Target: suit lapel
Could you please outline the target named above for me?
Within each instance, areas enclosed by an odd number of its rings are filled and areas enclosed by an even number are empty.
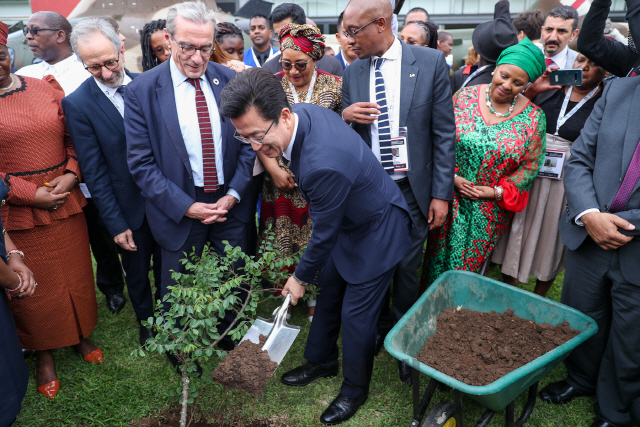
[[[223,83],[221,78],[218,74],[215,69],[215,65],[210,62],[211,65],[208,65],[204,76],[212,90],[218,109],[218,115],[219,113],[221,93],[223,88]],[[226,150],[225,143],[226,145],[225,136],[230,125],[230,120],[226,120],[221,116],[219,116],[221,126],[222,144],[222,158],[224,158],[224,154]]]
[[[359,66],[360,70],[357,74],[358,93],[353,102],[371,102],[370,93],[370,76],[371,58],[367,58],[367,59],[355,61],[351,66]],[[366,127],[366,138],[362,137],[370,148],[371,146],[371,140],[370,125],[359,125]]]
[[[419,78],[419,68],[413,65],[416,61],[411,48],[402,42],[401,84],[399,126],[402,127],[406,126],[407,118],[412,101],[417,79]]]
[[[157,96],[164,123],[178,154],[189,174],[191,177],[192,171],[185,145],[180,129],[176,106],[175,95],[169,65],[169,61],[165,61],[165,64],[160,65],[163,69],[158,80],[159,87],[156,91]]]
[[[124,137],[125,131],[123,118],[118,110],[108,98],[101,90],[93,78],[90,78],[89,86],[93,97],[96,103],[103,111],[109,119],[122,134]]]
[[[640,122],[637,118],[637,115],[634,108],[630,108],[628,121],[628,125],[623,150],[621,170],[623,179],[628,169],[633,156],[640,140]],[[636,89],[631,106],[640,104],[640,84]],[[640,186],[640,180],[635,185],[633,191],[636,191]]]

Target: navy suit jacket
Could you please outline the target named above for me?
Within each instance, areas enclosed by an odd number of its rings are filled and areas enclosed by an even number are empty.
[[[449,68],[441,51],[419,46],[412,46],[402,43],[402,62],[401,66],[399,126],[408,128],[408,149],[411,169],[406,174],[421,211],[427,219],[432,198],[453,200],[456,147],[455,143],[456,131],[449,79]],[[355,60],[345,71],[342,88],[343,102],[343,110],[356,102],[370,102],[370,76],[371,58]],[[370,125],[354,123],[354,128],[366,143],[371,147]]]
[[[347,67],[347,65],[345,65],[345,63],[343,59],[343,52],[341,51],[334,57],[339,60],[342,66],[342,67],[344,71]]]
[[[157,242],[169,251],[178,251],[190,233],[192,220],[184,216],[189,207],[195,202],[195,189],[190,162],[180,129],[172,80],[168,60],[137,78],[129,85],[125,102],[125,127],[128,147],[127,160],[132,175],[146,199],[146,212],[150,227]],[[246,224],[251,218],[251,204],[244,200],[251,180],[255,154],[249,145],[242,144],[233,137],[235,129],[230,121],[221,119],[222,141],[222,153],[215,153],[223,156],[224,192],[231,188],[235,189],[242,199],[228,213]],[[209,62],[203,78],[207,79],[218,105],[222,90],[235,74],[232,70],[216,63]]]
[[[291,168],[303,197],[309,202],[309,215],[313,220],[313,231],[306,250],[295,271],[296,277],[308,283],[316,283],[326,261],[332,255],[341,277],[350,283],[362,283],[379,276],[393,267],[401,260],[411,244],[410,231],[412,223],[409,209],[399,188],[384,170],[377,159],[355,131],[350,128],[335,112],[312,104],[300,103],[293,106],[293,110],[298,116],[298,125],[291,156]]]
[[[62,99],[62,105],[71,139],[73,143],[84,178],[104,224],[111,235],[115,236],[129,229],[133,231],[139,229],[145,217],[144,200],[139,188],[135,183],[128,169],[126,161],[126,139],[123,119],[117,109],[98,86],[93,78],[88,78],[70,95]],[[134,80],[139,75],[126,72]]]

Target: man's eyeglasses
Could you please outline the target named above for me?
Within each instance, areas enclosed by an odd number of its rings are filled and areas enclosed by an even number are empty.
[[[368,26],[375,22],[381,18],[375,18],[375,19],[361,27],[357,29],[352,31],[348,30],[344,30],[343,33],[345,37],[355,39],[358,33]]]
[[[234,133],[234,137],[243,143],[248,144],[254,143],[259,145],[263,145],[264,143],[264,139],[272,127],[275,122],[275,119],[261,138],[247,138],[242,136],[237,133],[237,129]]]
[[[108,70],[113,71],[117,69],[119,65],[120,53],[118,53],[118,59],[114,60],[109,60],[101,64],[95,64],[84,68],[93,75],[101,74],[103,66]]]
[[[311,60],[311,59],[305,62],[300,61],[293,63],[289,61],[284,60],[280,60],[280,63],[283,69],[288,71],[292,69],[294,65],[296,69],[301,72],[306,70],[307,65]]]
[[[181,49],[184,54],[188,56],[194,55],[199,49],[202,57],[210,57],[215,50],[215,46],[205,46],[198,48],[192,45],[188,44],[181,44],[177,42],[173,36],[170,38],[175,41]]]
[[[39,31],[60,31],[60,29],[47,28],[29,27],[24,27],[23,30],[23,35],[26,37],[29,32],[33,37],[37,35]]]

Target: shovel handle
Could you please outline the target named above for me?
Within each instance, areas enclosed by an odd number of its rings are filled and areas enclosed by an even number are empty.
[[[286,318],[288,308],[291,302],[291,298],[290,294],[287,294],[282,305],[278,308],[276,313],[275,314],[274,322],[274,326],[284,325]]]

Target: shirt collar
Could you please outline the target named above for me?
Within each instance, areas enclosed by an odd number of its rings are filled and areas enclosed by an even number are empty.
[[[401,42],[398,38],[394,38],[394,42],[389,48],[381,57],[387,60],[397,60],[401,58],[402,48]],[[372,56],[372,62],[379,57],[377,56]]]
[[[94,79],[99,88],[102,92],[107,94],[107,96],[112,97],[114,97],[117,89],[117,87],[110,87],[105,85],[94,77]],[[133,80],[125,72],[125,76],[122,83],[122,86],[125,86],[131,82]]]
[[[560,66],[562,68],[566,68],[566,56],[567,58],[569,48],[567,44],[563,50],[559,52],[555,55],[551,57],[549,57],[545,55],[545,58],[552,59],[556,65]],[[564,60],[565,64],[562,65],[558,62],[563,62]]]
[[[170,61],[170,71],[173,84],[174,87],[177,87],[183,83],[189,78],[183,74],[178,70],[177,66],[174,61],[172,56],[171,56],[166,60]]]
[[[287,148],[286,148],[282,154],[284,158],[285,158],[289,161],[293,160],[291,159],[292,151],[295,139],[296,139],[298,126],[298,117],[296,113],[293,113],[293,114],[295,118],[295,123],[293,131],[292,137]]]
[[[42,61],[43,67],[44,69],[48,69],[50,67],[54,69],[58,70],[66,68],[70,66],[75,62],[80,62],[74,53],[68,57],[60,61],[55,64],[50,64],[45,61]]]

